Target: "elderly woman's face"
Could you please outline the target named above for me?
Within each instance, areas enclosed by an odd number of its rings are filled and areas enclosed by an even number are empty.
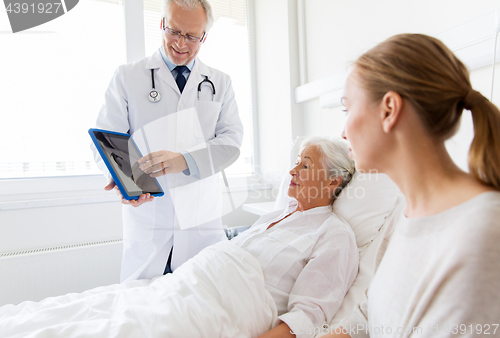
[[[322,159],[317,146],[306,146],[299,156],[295,167],[290,172],[291,176],[291,180],[288,191],[288,196],[295,198],[304,209],[308,209],[313,207],[330,204],[333,194],[334,189],[338,184],[330,179],[328,174],[322,163]]]

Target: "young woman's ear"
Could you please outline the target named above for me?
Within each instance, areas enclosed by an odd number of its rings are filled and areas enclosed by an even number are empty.
[[[382,126],[385,133],[390,133],[396,124],[398,120],[401,115],[402,105],[403,107],[403,101],[401,97],[398,93],[392,91],[388,91],[384,96],[381,103],[381,116]]]

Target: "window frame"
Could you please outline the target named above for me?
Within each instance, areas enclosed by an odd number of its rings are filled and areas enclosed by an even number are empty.
[[[103,200],[102,196],[107,196],[104,200],[116,200],[116,198],[103,190],[105,180],[103,175],[95,174],[88,175],[27,177],[0,179],[0,211],[4,210],[21,209],[25,206],[30,207],[38,207],[64,205],[69,203],[61,201],[61,198],[74,200],[69,205],[92,203],[97,202],[96,197]],[[145,39],[144,12],[144,0],[128,0],[123,2],[125,27],[126,55],[127,62],[132,62],[145,57]],[[249,29],[251,78],[252,96],[252,115],[254,148],[253,171],[252,175],[238,175],[238,179],[243,177],[253,184],[260,184],[260,157],[258,136],[257,101],[257,93],[255,45],[255,13],[253,0],[247,0]],[[27,206],[26,201],[32,199],[43,199],[47,202]],[[71,192],[78,192],[88,196],[77,198]],[[47,198],[53,201],[48,203]]]

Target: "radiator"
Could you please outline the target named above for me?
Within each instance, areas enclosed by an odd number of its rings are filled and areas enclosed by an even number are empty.
[[[81,292],[95,287],[119,283],[121,259],[122,255],[122,239],[74,245],[0,254],[0,305],[11,304],[18,304],[26,300],[39,301],[47,297],[61,295],[73,292]]]

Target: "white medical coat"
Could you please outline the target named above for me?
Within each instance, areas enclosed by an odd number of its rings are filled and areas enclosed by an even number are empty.
[[[238,150],[242,143],[243,130],[229,76],[205,65],[197,58],[182,94],[158,50],[155,54],[136,62],[120,66],[116,71],[105,94],[105,100],[96,123],[97,128],[132,134],[143,155],[158,150],[189,151],[199,167],[201,180],[179,173],[161,177],[159,181],[166,192],[164,196],[136,208],[123,204],[123,232],[124,246],[121,276],[121,281],[155,277],[163,273],[170,250],[173,246],[171,266],[173,270],[205,247],[225,238],[220,219],[221,194],[217,168],[213,167],[213,161],[207,164],[207,158],[214,159],[206,150],[219,147],[215,152],[218,158],[214,162],[233,161],[238,154],[226,149]],[[152,88],[150,69],[154,69],[155,88],[163,96],[159,102],[153,103],[147,98]],[[198,84],[203,80],[206,75],[214,84],[216,93],[213,99],[210,87],[204,86],[198,100]],[[107,169],[94,148],[94,157],[99,167],[106,173]]]

